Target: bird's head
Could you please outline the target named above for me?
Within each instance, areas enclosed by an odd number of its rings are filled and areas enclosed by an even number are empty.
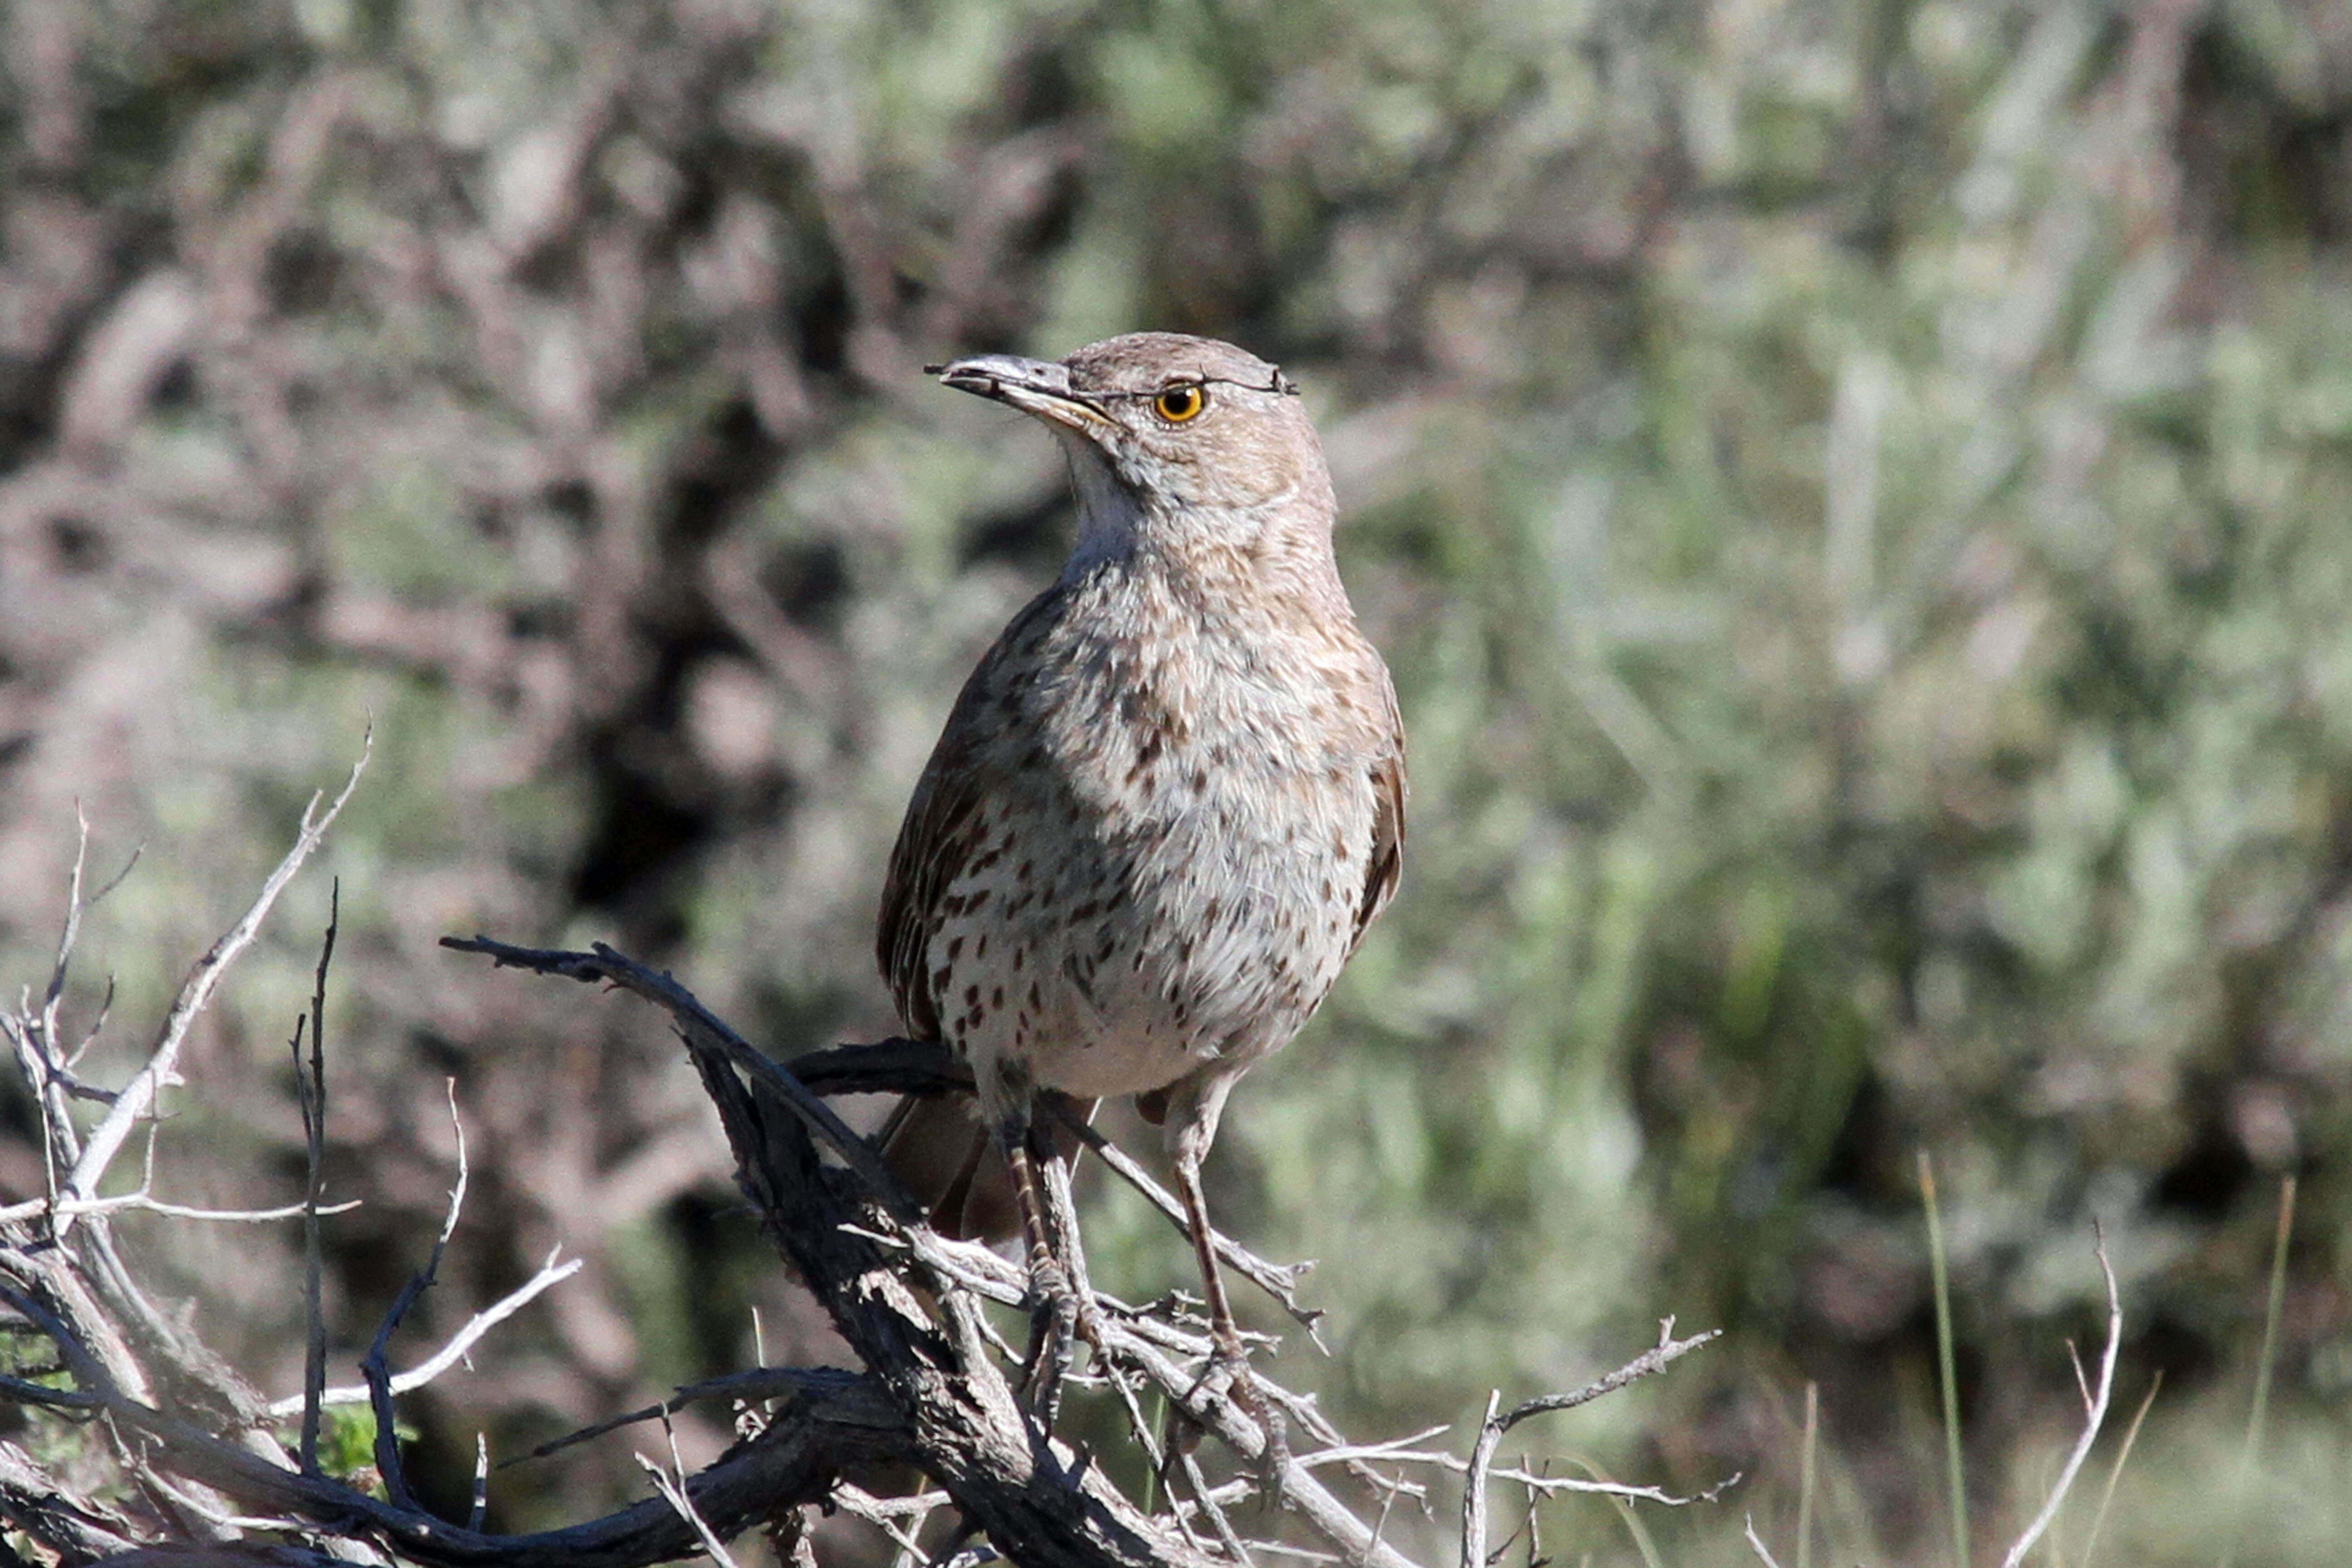
[[[977,355],[929,368],[945,384],[1010,405],[1047,423],[1068,452],[1081,510],[1080,554],[1144,540],[1181,551],[1203,545],[1256,553],[1278,544],[1328,543],[1334,502],[1321,447],[1292,383],[1273,364],[1222,341],[1146,331],[1104,340],[1055,363],[1002,354]]]

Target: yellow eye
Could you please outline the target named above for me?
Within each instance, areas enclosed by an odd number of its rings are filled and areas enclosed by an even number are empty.
[[[1159,416],[1171,424],[1182,424],[1194,419],[1205,409],[1207,399],[1203,388],[1197,384],[1181,384],[1165,388],[1153,399],[1153,406]]]

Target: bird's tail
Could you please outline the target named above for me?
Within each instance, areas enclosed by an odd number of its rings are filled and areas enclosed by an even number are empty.
[[[884,1161],[914,1197],[928,1208],[933,1228],[955,1239],[975,1239],[990,1245],[1019,1235],[1021,1225],[1010,1172],[977,1112],[976,1100],[967,1092],[908,1098],[894,1111],[880,1138]],[[1040,1105],[1036,1120],[1055,1156],[1075,1163],[1084,1145],[1053,1109]],[[1082,1121],[1091,1121],[1095,1101],[1067,1101]]]

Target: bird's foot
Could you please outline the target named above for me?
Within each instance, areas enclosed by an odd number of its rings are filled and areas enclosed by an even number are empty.
[[[1222,1381],[1227,1398],[1257,1426],[1264,1440],[1251,1466],[1262,1500],[1271,1506],[1279,1505],[1283,1480],[1291,1462],[1285,1421],[1270,1390],[1251,1365],[1238,1331],[1227,1324],[1213,1333],[1213,1350],[1199,1384],[1203,1386]]]
[[[1104,1353],[1102,1322],[1096,1303],[1075,1290],[1060,1263],[1047,1256],[1031,1259],[1029,1309],[1033,1329],[1021,1378],[1024,1400],[1048,1433],[1057,1418],[1064,1386],[1074,1363],[1076,1346],[1083,1342],[1099,1359]]]

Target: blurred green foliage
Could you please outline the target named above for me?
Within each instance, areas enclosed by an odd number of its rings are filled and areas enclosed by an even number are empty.
[[[1683,1489],[1750,1472],[1735,1503],[1790,1541],[1802,1385],[1822,1390],[1827,1548],[1842,1560],[1939,1561],[1941,1505],[1916,1150],[1944,1176],[1980,1554],[2030,1515],[2077,1420],[2064,1341],[2098,1335],[2095,1217],[2126,1282],[2125,1405],[2167,1376],[2105,1531],[2105,1562],[2215,1561],[2251,1387],[2277,1178],[2304,1176],[2277,1386],[2239,1561],[2339,1563],[2351,1542],[2345,1231],[2352,1118],[2352,26],[2299,1],[1716,0],[1712,5],[791,0],[478,6],[443,0],[12,8],[0,400],[0,932],[20,980],[40,973],[77,795],[109,845],[152,844],[88,942],[145,1019],[373,720],[376,769],[336,842],[345,896],[343,1181],[389,1206],[337,1259],[352,1331],[437,1207],[444,1072],[501,1151],[468,1268],[486,1289],[561,1237],[598,1264],[508,1377],[419,1401],[423,1433],[466,1467],[485,1409],[518,1439],[747,1354],[759,1244],[726,1216],[716,1143],[662,1044],[433,955],[445,930],[618,937],[668,962],[784,1050],[890,1027],[865,931],[896,816],[957,682],[1060,548],[1061,479],[1043,437],[926,386],[915,367],[961,348],[1045,353],[1143,325],[1237,338],[1307,384],[1349,512],[1342,563],[1405,700],[1414,784],[1406,884],[1311,1035],[1244,1087],[1214,1165],[1223,1215],[1269,1256],[1315,1256],[1337,1357],[1310,1372],[1354,1429],[1391,1432],[1576,1380],[1649,1342],[1658,1316],[1730,1329],[1724,1348],[1542,1438]],[[307,990],[309,904],[242,981],[194,1096],[217,1146],[190,1174],[249,1202],[256,1171],[287,1181],[283,1023]],[[1088,1201],[1098,1276],[1148,1296],[1181,1275],[1174,1238],[1108,1185]],[[1721,1507],[1650,1521],[1680,1562],[1746,1559]],[[1632,1560],[1613,1514],[1549,1504],[1545,1548]],[[192,1287],[265,1344],[284,1302],[184,1260]],[[496,1500],[516,1521],[558,1506],[520,1481]]]

